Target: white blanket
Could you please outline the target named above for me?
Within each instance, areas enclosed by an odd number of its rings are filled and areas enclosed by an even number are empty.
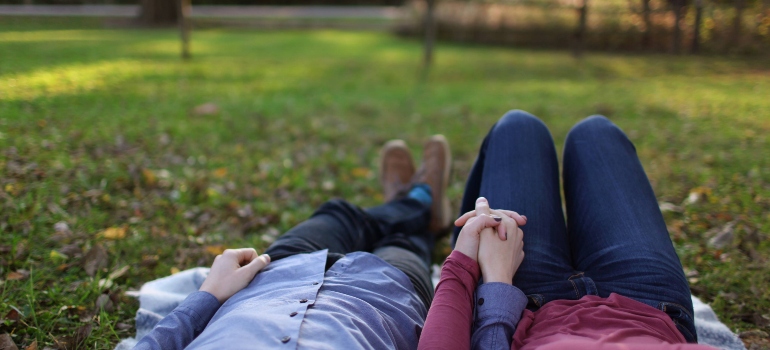
[[[130,338],[124,339],[117,345],[116,350],[129,350],[135,345],[137,341],[151,330],[158,322],[175,308],[190,294],[198,290],[210,269],[201,267],[183,271],[173,275],[146,283],[139,292],[128,292],[128,294],[139,298],[140,306],[136,316],[136,338]],[[695,323],[699,343],[709,345],[720,349],[733,350],[746,350],[742,341],[723,324],[719,320],[709,305],[705,304],[696,297],[692,296],[694,309]],[[434,273],[434,286],[437,282],[439,276]]]

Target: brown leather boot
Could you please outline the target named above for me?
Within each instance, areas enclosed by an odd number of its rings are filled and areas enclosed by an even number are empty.
[[[384,199],[386,203],[394,200],[406,195],[411,187],[411,182],[415,172],[414,164],[411,153],[404,141],[400,140],[391,140],[385,144],[381,150],[380,169],[379,177],[383,189]]]
[[[450,203],[446,195],[446,191],[449,181],[452,160],[450,148],[447,139],[442,135],[433,135],[424,146],[423,155],[423,162],[414,179],[413,182],[418,183],[424,183],[430,186],[432,194],[431,221],[428,228],[430,232],[437,236],[440,236],[448,232],[452,222]]]

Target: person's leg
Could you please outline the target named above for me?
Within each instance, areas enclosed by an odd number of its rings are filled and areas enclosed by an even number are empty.
[[[415,235],[422,234],[427,227],[429,216],[430,205],[408,197],[405,197],[383,205],[365,210],[339,199],[332,200],[322,205],[310,218],[291,229],[275,241],[265,252],[270,255],[272,260],[276,260],[300,253],[307,253],[329,248],[329,254],[339,256],[356,251],[367,251],[371,252],[380,241],[387,236],[398,232],[408,235]]]
[[[565,224],[561,204],[558,164],[553,140],[546,126],[537,118],[523,111],[511,111],[501,118],[491,130],[484,141],[467,183],[462,205],[461,213],[474,209],[476,199],[480,196],[486,197],[492,208],[512,210],[527,216],[527,225],[523,226],[525,258],[514,278],[514,284],[530,297],[530,308],[535,309],[549,301],[557,299],[574,299],[582,296],[583,292],[577,290],[581,280],[570,280],[573,274]]]
[[[688,283],[670,238],[654,193],[631,142],[619,128],[602,116],[593,116],[577,124],[569,133],[565,144],[563,173],[568,222],[568,228],[574,267],[595,282],[596,294],[602,297],[608,297],[610,293],[617,293],[668,312],[688,341],[695,341],[695,333],[692,321],[692,305]]]
[[[327,269],[345,254],[356,251],[368,251],[373,253],[405,273],[412,283],[417,293],[428,309],[433,297],[433,288],[430,278],[430,255],[433,249],[433,236],[427,232],[430,210],[430,190],[426,185],[423,189],[423,197],[427,197],[428,202],[405,197],[380,206],[365,210],[341,200],[333,200],[326,203],[309,219],[293,228],[274,242],[265,253],[269,254],[272,260],[278,260],[296,254],[313,252],[323,249],[329,249],[329,257],[327,261]]]

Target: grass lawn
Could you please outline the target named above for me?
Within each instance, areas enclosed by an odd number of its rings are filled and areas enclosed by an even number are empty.
[[[670,209],[664,215],[695,294],[710,304],[735,332],[755,331],[746,341],[768,344],[760,332],[770,332],[770,87],[770,66],[765,62],[722,58],[591,54],[577,62],[566,53],[441,44],[429,83],[419,84],[420,43],[380,33],[206,30],[193,33],[193,61],[180,62],[176,30],[104,30],[96,19],[44,19],[0,18],[0,318],[0,334],[9,333],[16,345],[107,348],[134,332],[132,325],[138,302],[123,294],[150,280],[196,266],[207,266],[223,248],[249,246],[262,249],[277,235],[306,218],[324,201],[338,195],[364,207],[378,204],[382,198],[376,177],[378,148],[389,138],[403,138],[417,151],[428,134],[445,133],[452,145],[456,163],[449,194],[457,208],[466,176],[485,133],[504,112],[517,107],[536,114],[548,124],[560,150],[569,127],[584,117],[601,112],[623,128],[634,142],[659,199]],[[718,249],[708,245],[709,238],[720,231],[731,231],[734,238]],[[192,113],[193,108],[211,101],[220,111],[211,115]],[[437,248],[437,262],[449,250],[444,246]]]

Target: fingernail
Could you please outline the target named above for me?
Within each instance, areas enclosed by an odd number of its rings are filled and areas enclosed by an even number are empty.
[[[492,216],[492,217],[496,222],[500,222],[502,221],[502,217],[495,215]]]
[[[525,215],[521,215],[524,220],[525,220],[526,222],[527,218]]]

